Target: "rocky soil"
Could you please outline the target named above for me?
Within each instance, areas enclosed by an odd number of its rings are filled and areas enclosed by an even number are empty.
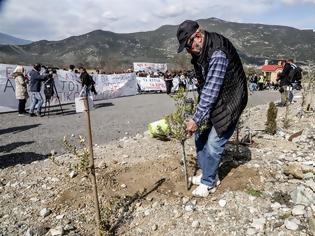
[[[267,105],[263,105],[247,109],[243,116],[241,137],[245,137],[249,129],[253,135],[251,145],[241,145],[238,154],[232,138],[226,149],[219,174],[222,182],[215,193],[204,199],[192,197],[191,192],[195,187],[191,186],[190,190],[186,189],[180,157],[180,148],[175,141],[162,141],[150,138],[147,134],[139,134],[94,147],[97,178],[102,214],[102,224],[108,234],[125,235],[315,235],[315,117],[313,112],[300,114],[300,101],[289,106],[290,127],[286,129],[282,128],[286,108],[278,107],[278,131],[274,136],[264,133]],[[0,236],[21,235],[94,235],[94,211],[92,187],[88,177],[82,172],[76,170],[73,165],[78,162],[74,156],[67,154],[50,159],[12,166],[0,170]],[[190,175],[197,173],[193,140],[187,142],[186,148]],[[301,134],[289,141],[291,135],[302,130]],[[75,136],[67,138],[72,142],[79,138]]]

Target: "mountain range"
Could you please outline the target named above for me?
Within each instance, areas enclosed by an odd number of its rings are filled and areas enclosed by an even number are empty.
[[[185,53],[177,54],[178,41],[176,37],[177,25],[164,25],[153,31],[120,34],[108,31],[97,30],[89,33],[78,36],[74,36],[58,41],[51,41],[43,40],[24,45],[0,45],[0,63],[7,63],[22,64],[26,65],[38,62],[49,65],[61,67],[68,67],[69,64],[79,65],[83,65],[89,68],[100,68],[108,71],[112,71],[131,68],[133,62],[145,62],[168,63],[170,68],[183,68],[189,66],[190,62],[189,56]],[[301,63],[307,63],[307,61],[315,62],[315,32],[312,30],[301,30],[294,28],[285,26],[229,22],[215,18],[197,20],[201,27],[208,31],[217,32],[229,38],[237,49],[244,63],[261,65],[265,59],[275,59],[292,58]]]
[[[33,42],[28,40],[27,40],[14,37],[10,35],[2,33],[0,33],[0,45],[8,45],[6,44],[13,45],[23,45],[28,44]]]

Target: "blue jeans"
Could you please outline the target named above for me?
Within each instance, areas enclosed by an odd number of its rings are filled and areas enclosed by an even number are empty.
[[[249,85],[249,89],[251,92],[256,91],[257,91],[257,84],[255,83],[250,83]]]
[[[41,93],[39,92],[31,92],[31,100],[30,113],[34,113],[34,110],[37,104],[37,113],[40,113],[41,112],[41,108],[43,103],[43,99]]]
[[[225,145],[234,132],[236,125],[232,125],[220,138],[218,135],[214,127],[205,131],[201,133],[197,132],[195,135],[195,142],[197,154],[198,164],[202,171],[202,175],[201,182],[202,183],[211,187],[215,186],[216,182],[216,175],[218,174],[218,170],[221,159],[224,149]]]
[[[294,95],[293,94],[293,87],[291,86],[289,86],[288,99],[289,102],[292,103]]]

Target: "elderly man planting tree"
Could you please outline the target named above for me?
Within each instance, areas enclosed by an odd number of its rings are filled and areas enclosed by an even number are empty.
[[[202,197],[206,197],[211,193],[215,192],[216,188],[219,183],[218,173],[218,169],[225,145],[234,132],[237,123],[242,112],[246,106],[248,97],[247,90],[246,78],[240,58],[236,50],[230,41],[220,34],[205,31],[200,28],[196,21],[187,20],[180,24],[177,32],[177,36],[179,43],[178,53],[185,49],[192,57],[191,61],[195,70],[198,82],[199,102],[193,118],[188,121],[186,125],[186,130],[189,137],[196,132],[195,137],[195,142],[198,160],[198,164],[202,171],[201,175],[189,178],[192,183],[199,186],[191,193],[195,196]],[[197,130],[205,121],[208,125],[207,128],[202,130]]]

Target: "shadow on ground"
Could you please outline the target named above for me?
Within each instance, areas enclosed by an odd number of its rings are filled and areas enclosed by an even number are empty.
[[[251,160],[251,150],[246,146],[240,145],[238,154],[236,150],[228,151],[226,149],[223,155],[222,164],[220,165],[219,172],[219,176],[220,180],[223,180],[231,171],[231,170],[243,165]]]
[[[162,178],[156,182],[151,186],[147,189],[144,189],[144,190],[140,192],[136,192],[134,195],[123,198],[123,201],[120,203],[122,207],[123,211],[121,212],[115,212],[112,216],[113,220],[111,222],[111,219],[107,219],[106,218],[107,222],[102,222],[106,230],[109,235],[116,235],[118,230],[123,224],[127,222],[128,219],[132,218],[132,215],[135,209],[135,208],[131,206],[136,202],[140,202],[146,198],[149,194],[155,191],[165,182],[165,178]]]
[[[53,107],[49,109],[47,109],[47,110],[43,112],[44,116],[50,118],[50,117],[52,118],[56,116],[63,115],[72,115],[76,114],[75,109],[76,108],[71,109],[62,107],[62,109],[59,107]]]
[[[7,154],[0,156],[0,169],[6,168],[12,166],[14,166],[18,164],[29,164],[35,161],[43,160],[47,158],[49,156],[31,152],[22,152],[20,153],[13,153]]]
[[[110,102],[106,102],[104,103],[100,103],[94,104],[94,108],[96,109],[104,107],[114,106],[114,104]]]
[[[14,134],[25,131],[30,129],[35,128],[41,125],[42,124],[31,124],[33,125],[28,125],[20,126],[12,127],[4,129],[1,129],[0,131],[0,135],[2,135],[8,133],[14,133]]]
[[[34,141],[29,141],[27,142],[16,142],[8,144],[1,146],[0,147],[0,152],[7,153],[8,153],[17,148],[22,146],[27,145],[34,143]]]
[[[60,109],[53,109],[48,112],[48,111],[45,112],[45,116],[47,117],[59,115],[65,115],[63,116],[73,115],[77,114],[74,106],[73,109],[63,109],[63,111]],[[109,102],[102,102],[104,103],[100,103],[94,104],[94,109],[97,109],[105,107],[114,106],[114,104]]]
[[[251,160],[251,152],[247,145],[240,145],[239,149],[239,153],[235,150],[236,148],[234,144],[227,144],[223,154],[219,169],[218,171],[219,179],[222,180],[234,169],[235,169],[240,166],[243,165]],[[193,170],[193,175],[198,175],[198,170],[200,169],[198,165],[198,161],[194,159],[190,161],[190,165],[193,167],[194,171]],[[191,189],[192,185],[190,185]]]

